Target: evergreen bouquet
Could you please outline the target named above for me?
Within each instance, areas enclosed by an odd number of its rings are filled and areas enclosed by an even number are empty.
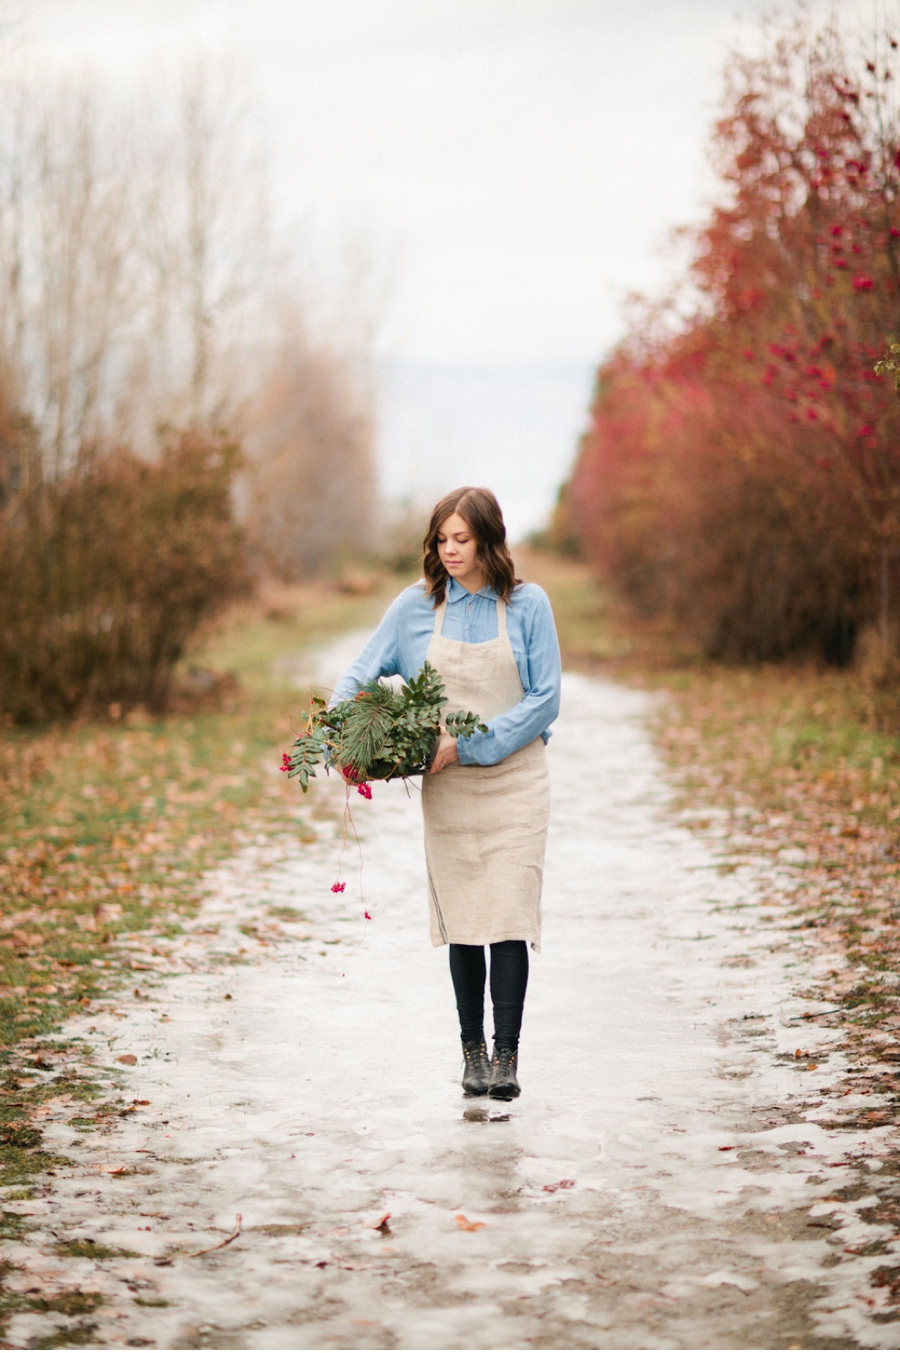
[[[488,731],[476,713],[444,713],[445,689],[437,670],[426,661],[422,671],[397,691],[375,680],[364,685],[354,696],[329,707],[325,700],[313,695],[305,729],[294,743],[291,752],[283,755],[282,768],[290,778],[297,776],[304,793],[319,764],[334,765],[360,787],[370,780],[392,780],[426,773],[433,750],[443,728],[453,737],[470,737],[475,731]]]

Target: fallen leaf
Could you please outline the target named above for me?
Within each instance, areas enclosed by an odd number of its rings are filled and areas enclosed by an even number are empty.
[[[477,1231],[484,1228],[485,1223],[481,1222],[471,1222],[461,1213],[455,1215],[455,1220],[460,1230],[471,1232]]]
[[[17,929],[12,932],[12,937],[20,946],[27,947],[34,945],[39,945],[44,942],[42,937],[36,934],[22,931]]]
[[[133,1105],[144,1106],[150,1105],[151,1101],[144,1099],[137,1099],[133,1100]]]
[[[717,1148],[720,1152],[724,1152],[731,1151],[737,1149],[732,1145],[728,1145]]]
[[[543,1185],[543,1190],[549,1193],[553,1193],[561,1189],[569,1189],[575,1186],[576,1181],[568,1179],[564,1179],[557,1182],[550,1184]]]
[[[115,1059],[116,1061],[125,1065],[132,1066],[136,1065],[138,1060],[136,1056],[132,1054],[123,1054]]]
[[[388,1224],[391,1214],[389,1211],[382,1216],[378,1222],[370,1228],[379,1232],[384,1236],[392,1234],[391,1228]]]

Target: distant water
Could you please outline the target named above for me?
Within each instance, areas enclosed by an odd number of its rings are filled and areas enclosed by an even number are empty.
[[[496,492],[503,507],[512,541],[545,524],[560,485],[568,475],[585,424],[595,367],[586,363],[545,363],[498,365],[456,365],[396,361],[383,364],[380,375],[379,463],[382,489],[387,499],[409,499],[429,505],[443,493],[463,483],[485,484]]]

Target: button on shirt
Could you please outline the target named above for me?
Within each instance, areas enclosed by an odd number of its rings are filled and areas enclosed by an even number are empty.
[[[551,606],[544,590],[532,583],[517,587],[507,608],[507,631],[524,691],[524,698],[510,710],[488,722],[488,734],[478,733],[456,741],[461,764],[495,764],[540,736],[549,740],[549,726],[559,713],[561,671],[560,654]],[[424,665],[435,624],[433,599],[425,595],[425,584],[421,580],[398,595],[362,653],[340,679],[333,700],[350,699],[361,686],[374,679],[398,674],[407,681],[418,674]],[[442,632],[446,639],[479,644],[498,637],[496,593],[488,587],[472,595],[455,579],[448,580],[447,603]]]

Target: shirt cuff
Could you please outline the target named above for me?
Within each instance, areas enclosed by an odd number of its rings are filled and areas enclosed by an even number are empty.
[[[469,738],[457,737],[457,751],[460,764],[465,765],[479,764],[475,753],[477,748],[472,745],[474,738]]]

